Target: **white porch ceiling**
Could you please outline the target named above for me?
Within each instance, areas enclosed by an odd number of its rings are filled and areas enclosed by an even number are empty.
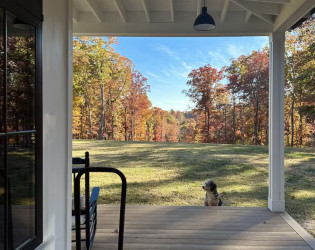
[[[315,0],[206,0],[206,4],[208,11],[213,17],[216,23],[216,29],[209,32],[200,32],[194,31],[192,27],[196,16],[200,14],[203,0],[73,0],[73,11],[74,35],[104,35],[127,36],[238,36],[261,35],[268,35],[272,32],[287,30],[301,18],[307,14],[311,9],[315,7]]]

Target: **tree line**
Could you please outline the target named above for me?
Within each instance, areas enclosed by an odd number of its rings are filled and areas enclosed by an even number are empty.
[[[152,106],[147,94],[150,90],[147,78],[137,70],[132,61],[116,52],[114,47],[118,42],[118,38],[108,37],[82,37],[74,39],[73,56],[73,134],[74,138],[91,138],[103,140],[147,141],[220,143],[268,145],[269,91],[269,52],[267,47],[235,59],[231,59],[230,64],[220,70],[208,65],[192,70],[187,77],[188,90],[182,92],[190,98],[194,106],[192,110],[184,112],[172,110],[168,111]],[[306,21],[301,27],[286,33],[285,123],[284,134],[286,146],[315,146],[315,35],[315,20]]]

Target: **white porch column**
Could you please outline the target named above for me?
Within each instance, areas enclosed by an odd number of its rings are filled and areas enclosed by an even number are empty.
[[[284,60],[285,46],[285,32],[278,32],[270,34],[270,69],[269,92],[269,189],[268,206],[270,210],[280,212],[285,211],[284,186],[284,98],[285,64]]]

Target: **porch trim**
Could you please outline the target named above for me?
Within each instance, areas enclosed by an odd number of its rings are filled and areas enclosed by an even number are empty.
[[[73,89],[73,85],[71,84],[73,81],[73,59],[72,55],[73,51],[72,52],[73,44],[73,26],[72,17],[74,12],[73,5],[73,0],[67,0],[67,46],[67,61],[68,61],[67,65],[68,69],[67,70],[67,82],[68,82],[66,90],[67,100],[67,108],[66,113],[67,111],[66,131],[68,136],[67,138],[66,153],[67,156],[66,163],[67,174],[66,179],[67,187],[66,185],[67,191],[67,197],[73,197],[72,196],[72,121],[72,111]],[[67,249],[71,249],[72,220],[72,199],[68,198],[66,204],[67,217],[67,221],[66,234],[67,234],[66,241],[66,245]]]
[[[298,233],[311,248],[315,250],[315,238],[309,233],[295,220],[294,220],[287,212],[279,213],[279,215],[290,225],[292,229]]]

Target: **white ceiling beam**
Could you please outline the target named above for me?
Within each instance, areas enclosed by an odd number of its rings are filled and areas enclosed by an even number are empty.
[[[257,2],[263,2],[268,3],[283,4],[288,4],[292,1],[290,0],[248,0],[246,1]]]
[[[150,15],[150,11],[148,3],[148,0],[141,0],[145,14],[147,22],[150,23],[151,21]]]
[[[223,8],[221,14],[220,19],[221,23],[223,23],[229,6],[229,0],[225,0]]]
[[[263,14],[275,15],[279,15],[283,6],[284,5],[278,4],[269,3],[253,2],[247,2],[247,6],[248,8],[256,11]]]
[[[175,22],[174,13],[174,5],[173,0],[169,0],[170,6],[171,21],[173,24]]]
[[[242,8],[247,11],[251,12],[251,13],[259,18],[269,24],[273,24],[274,23],[272,17],[264,14],[259,11],[260,10],[255,9],[247,3],[245,1],[241,0],[229,0],[238,6]]]
[[[94,0],[85,0],[85,1],[89,7],[90,10],[99,23],[102,23],[102,18],[99,6],[98,7]]]
[[[315,8],[315,1],[313,0],[300,0],[296,1],[292,1],[289,5],[284,5],[280,14],[276,19],[274,25],[274,32],[279,31],[285,31],[289,29],[298,21],[307,14],[314,8]]]
[[[250,19],[252,15],[252,13],[248,11],[245,16],[245,22],[249,22]]]
[[[127,22],[127,16],[125,8],[121,0],[114,0],[114,4],[124,24],[125,23]]]
[[[73,7],[72,13],[73,17],[73,21],[76,23],[78,23],[80,19],[80,15],[76,8]]]
[[[196,16],[199,16],[201,12],[201,7],[202,9],[201,5],[202,7],[201,0],[197,0],[197,9]]]

